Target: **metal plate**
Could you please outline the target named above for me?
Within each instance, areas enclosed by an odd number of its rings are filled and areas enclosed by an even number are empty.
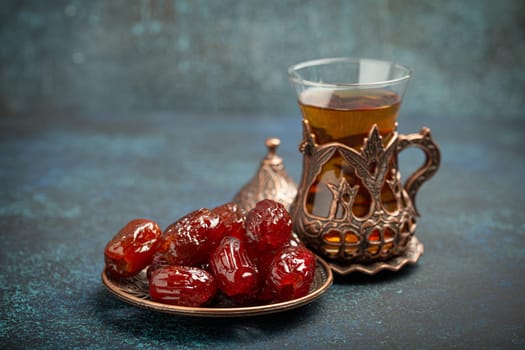
[[[156,302],[151,300],[149,294],[149,286],[145,269],[135,277],[126,279],[112,279],[103,270],[102,275],[102,282],[110,292],[120,299],[130,304],[135,306],[160,312],[189,316],[210,317],[228,317],[251,316],[267,314],[285,311],[305,305],[319,298],[331,285],[333,281],[333,275],[330,268],[326,262],[319,258],[317,258],[315,277],[309,292],[306,296],[296,299],[284,302],[246,307],[233,307],[223,306],[219,303],[206,307],[189,307],[172,305]]]
[[[410,240],[404,252],[400,255],[389,260],[366,264],[362,264],[354,263],[349,265],[345,265],[334,262],[327,263],[335,273],[342,275],[346,275],[357,272],[369,275],[373,275],[383,270],[398,271],[407,264],[416,264],[419,259],[424,253],[424,246],[414,235]]]

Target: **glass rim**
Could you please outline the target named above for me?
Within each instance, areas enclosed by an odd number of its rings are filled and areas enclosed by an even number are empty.
[[[411,78],[412,70],[406,66],[393,61],[377,59],[350,57],[333,57],[331,58],[324,58],[305,61],[295,64],[289,67],[288,72],[289,79],[295,83],[305,85],[312,87],[335,88],[342,88],[346,87],[350,88],[354,87],[355,88],[386,86],[402,82]],[[299,76],[298,71],[304,68],[325,65],[333,63],[345,62],[350,63],[357,63],[363,60],[371,61],[379,63],[384,63],[405,71],[404,75],[398,78],[374,82],[360,83],[335,83],[317,82],[305,79]]]

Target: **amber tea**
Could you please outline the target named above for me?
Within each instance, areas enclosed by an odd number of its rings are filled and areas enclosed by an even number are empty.
[[[396,126],[396,121],[401,99],[396,93],[385,89],[367,90],[348,90],[334,91],[318,89],[307,89],[300,95],[299,102],[304,118],[308,121],[318,143],[323,144],[329,142],[339,142],[359,150],[373,125],[377,125],[385,143],[392,136]]]
[[[394,134],[396,127],[396,120],[401,101],[399,95],[386,89],[348,90],[332,91],[324,89],[307,89],[299,97],[299,103],[303,116],[308,122],[318,144],[323,144],[331,142],[339,142],[359,151],[374,124],[378,127],[385,146]],[[327,184],[338,183],[341,177],[345,177],[351,186],[359,185],[359,191],[353,206],[353,214],[358,217],[364,217],[370,209],[371,200],[370,195],[358,180],[353,171],[337,152],[324,166],[320,174],[309,190],[307,198],[307,208],[313,215],[326,217],[332,214],[325,211],[330,209],[333,196]],[[382,200],[387,210],[397,210],[394,196],[389,186],[384,186],[382,193]],[[333,213],[335,218],[342,215],[342,208],[338,208],[339,213]],[[392,159],[390,167],[395,166],[396,160]]]

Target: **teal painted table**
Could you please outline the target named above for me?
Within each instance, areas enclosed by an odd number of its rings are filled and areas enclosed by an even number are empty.
[[[129,306],[109,294],[100,281],[104,245],[121,226],[134,217],[151,217],[164,227],[190,210],[225,203],[251,178],[265,152],[264,141],[269,135],[281,138],[280,152],[291,175],[298,180],[302,160],[297,148],[302,133],[298,116],[234,116],[172,112],[128,116],[100,115],[73,118],[49,115],[0,119],[0,262],[1,301],[0,338],[1,348],[86,349],[156,348],[293,349],[360,348],[364,349],[453,348],[525,348],[525,188],[524,135],[525,123],[454,125],[431,119],[425,120],[441,148],[443,160],[439,174],[421,188],[417,202],[421,213],[416,234],[425,246],[425,254],[416,265],[395,273],[385,272],[373,277],[355,275],[337,279],[323,297],[305,307],[277,314],[235,319],[193,318],[162,314]],[[422,124],[414,118],[403,117],[401,132],[418,131]],[[414,167],[421,158],[412,152],[401,158],[402,166]]]

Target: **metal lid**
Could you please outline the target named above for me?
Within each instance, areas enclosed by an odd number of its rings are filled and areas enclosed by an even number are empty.
[[[232,200],[247,212],[254,207],[256,203],[264,199],[271,199],[281,203],[289,210],[290,206],[295,198],[297,191],[297,186],[293,179],[288,174],[286,170],[282,159],[276,152],[281,141],[277,138],[268,138],[265,143],[268,151],[266,155],[262,160],[259,169],[253,178],[245,185],[241,189]]]

